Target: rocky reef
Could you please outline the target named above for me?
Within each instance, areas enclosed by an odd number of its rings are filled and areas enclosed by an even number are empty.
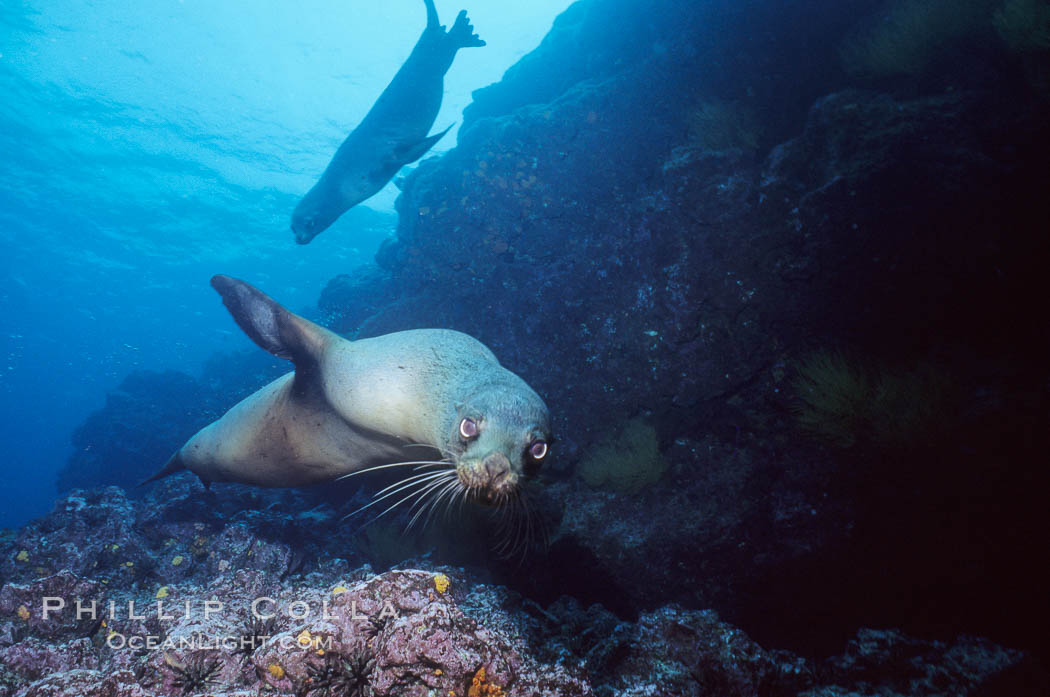
[[[347,548],[326,525],[361,501],[355,489],[274,495],[229,488],[186,496],[184,479],[166,483],[152,509],[123,501],[115,490],[70,496],[50,517],[19,533],[1,570],[14,595],[35,583],[109,583],[141,598],[180,582],[180,598],[204,598],[225,584],[321,600],[342,586],[348,599],[389,592],[406,615],[371,639],[353,634],[343,614],[327,623],[287,626],[282,632],[338,637],[335,658],[256,651],[238,674],[225,657],[207,657],[196,672],[241,689],[299,692],[339,671],[366,672],[374,694],[668,694],[994,694],[1045,685],[1048,573],[1030,540],[1046,527],[1046,424],[1050,422],[1050,345],[1045,287],[1050,98],[1040,61],[1050,48],[1029,37],[1030,3],[967,2],[967,25],[936,46],[927,41],[937,22],[880,23],[886,2],[772,3],[581,0],[560,17],[542,45],[474,98],[453,151],[424,161],[401,181],[398,230],[369,264],[331,280],[318,304],[327,325],[354,338],[435,325],[474,334],[545,397],[555,418],[555,457],[534,488],[551,543],[520,561],[491,558],[483,515],[405,542],[393,528],[364,529]],[[175,416],[151,408],[134,382],[83,430],[65,486],[124,483],[105,474],[163,461],[169,448],[117,429],[125,412],[138,412],[128,433]],[[100,515],[127,556],[70,541],[62,518],[77,500]],[[139,659],[168,691],[196,657],[152,654]],[[168,376],[168,388],[219,412],[250,380],[201,398],[196,385]],[[61,693],[45,676],[9,670],[14,690]],[[437,627],[461,655],[411,641]],[[161,553],[167,539],[191,565],[176,569]],[[920,62],[885,53],[899,46],[924,46]],[[8,635],[11,652],[39,640],[31,634]],[[447,594],[434,586],[438,573],[451,579]],[[207,542],[194,546],[199,523],[208,529]],[[922,3],[900,2],[894,18]]]
[[[130,491],[139,483],[162,467],[168,457],[198,430],[220,416],[236,402],[288,370],[286,363],[259,350],[236,355],[215,355],[205,366],[200,379],[177,371],[140,371],[127,376],[115,391],[109,392],[104,406],[92,414],[72,435],[73,452],[57,479],[59,491],[101,485],[119,485]]]
[[[1036,492],[1048,484],[1041,460],[1050,408],[1042,267],[1050,257],[1043,222],[1050,134],[1047,97],[1032,77],[1031,60],[997,38],[992,9],[965,8],[978,26],[927,52],[921,66],[894,81],[855,77],[839,60],[843,44],[856,45],[884,3],[768,7],[741,3],[639,3],[592,0],[574,4],[539,48],[474,98],[455,150],[424,162],[403,181],[398,232],[369,266],[330,284],[323,306],[339,330],[359,337],[419,326],[446,326],[474,334],[545,396],[554,415],[558,457],[545,474],[553,537],[550,560],[498,578],[544,603],[567,592],[631,618],[671,601],[719,611],[763,641],[807,651],[830,651],[859,625],[878,623],[941,636],[970,629],[1037,645],[1050,614],[1036,608],[1050,577],[1032,561],[1021,539],[1047,522]],[[616,437],[640,418],[656,430],[662,465],[630,474],[648,487],[593,488],[596,452],[612,471],[629,448]],[[891,41],[865,46],[872,61],[888,46],[921,43],[935,22],[897,27]]]
[[[377,575],[352,545],[337,538],[317,545],[334,530],[332,512],[233,511],[248,503],[236,487],[222,485],[215,515],[202,515],[196,492],[187,497],[175,483],[138,501],[129,500],[118,487],[76,491],[57,502],[53,512],[0,541],[0,695],[22,697],[50,695],[361,695],[401,697],[432,695],[482,696],[699,695],[878,694],[883,695],[968,694],[981,684],[1025,669],[1026,655],[977,639],[963,638],[948,644],[910,638],[898,632],[863,630],[839,656],[822,662],[764,648],[711,612],[668,605],[626,623],[600,605],[585,606],[567,596],[545,607],[490,581],[482,572],[439,565],[424,556]],[[284,502],[291,511],[296,494]]]

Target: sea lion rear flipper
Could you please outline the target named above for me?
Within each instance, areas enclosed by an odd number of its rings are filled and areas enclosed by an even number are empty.
[[[474,33],[474,28],[469,22],[466,10],[461,10],[456,19],[452,27],[447,34],[448,39],[455,49],[470,47],[482,47],[486,45],[485,41],[480,39],[478,35]]]
[[[424,0],[427,16],[427,28],[439,27],[439,20],[434,0]]]
[[[137,486],[140,487],[152,482],[158,480],[185,469],[185,465],[182,462],[178,451],[176,451],[162,469],[153,475],[139,483]]]
[[[289,360],[295,364],[297,379],[311,373],[319,360],[325,343],[333,334],[326,329],[289,311],[271,298],[246,282],[223,275],[216,275],[211,280],[211,285],[222,295],[223,302],[239,326],[255,343],[275,356]]]
[[[398,166],[407,165],[419,159],[435,145],[453,127],[451,125],[442,132],[427,137],[417,142],[397,146],[393,152],[395,160]]]

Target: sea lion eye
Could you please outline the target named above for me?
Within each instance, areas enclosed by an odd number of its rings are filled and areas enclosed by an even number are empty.
[[[479,431],[477,423],[473,420],[469,418],[464,418],[461,422],[459,428],[460,435],[466,439],[471,439],[477,436]]]
[[[540,440],[535,440],[530,445],[528,449],[529,456],[536,460],[541,460],[548,454],[548,445],[546,441]]]

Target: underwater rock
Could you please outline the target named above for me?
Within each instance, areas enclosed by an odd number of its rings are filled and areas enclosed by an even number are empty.
[[[74,614],[42,616],[39,610],[42,598],[101,598],[104,594],[99,582],[78,576],[65,569],[56,574],[36,579],[26,584],[5,584],[0,590],[0,616],[15,617],[23,621],[18,626],[19,634],[45,640],[74,639],[88,636],[95,628],[92,620],[78,619]],[[0,640],[0,644],[13,642]]]
[[[394,302],[397,298],[399,290],[393,281],[389,272],[375,264],[368,264],[357,267],[351,274],[342,274],[330,280],[323,289],[317,306],[324,315],[324,326],[353,339],[360,325],[381,308]]]
[[[147,697],[155,693],[138,684],[133,673],[125,670],[112,672],[89,669],[77,669],[54,674],[35,682],[29,688],[18,692],[19,697],[71,697],[75,695],[115,697]]]
[[[702,695],[709,694],[732,696],[772,694],[792,694],[805,683],[806,661],[790,654],[767,652],[738,629],[721,622],[713,611],[687,611],[670,606],[642,616],[625,639],[617,669],[619,675],[617,695],[649,695],[654,688],[662,694]]]
[[[110,484],[120,484],[130,488],[148,473],[147,461],[162,462],[181,445],[177,430],[179,423],[195,430],[208,422],[206,415],[210,395],[198,382],[188,375],[173,371],[158,372],[142,371],[131,374],[122,381],[118,388],[108,394],[104,406],[90,415],[73,433],[74,451],[58,478],[59,490]],[[172,427],[157,428],[157,423]]]
[[[595,438],[597,425],[623,421],[669,402],[682,409],[731,394],[752,380],[758,367],[769,363],[774,342],[756,315],[768,305],[757,266],[780,248],[773,239],[748,250],[756,235],[750,216],[759,174],[750,152],[704,150],[669,167],[674,150],[688,144],[697,106],[715,99],[737,104],[742,88],[752,95],[742,109],[794,116],[790,131],[764,123],[764,134],[796,133],[811,101],[827,83],[827,71],[807,71],[805,80],[790,80],[783,71],[808,70],[825,50],[830,63],[835,51],[805,37],[849,21],[852,10],[804,7],[785,12],[736,3],[649,3],[591,0],[575,4],[559,18],[543,44],[507,72],[502,82],[476,92],[455,150],[423,163],[404,179],[397,240],[383,247],[380,264],[393,273],[400,300],[374,314],[361,328],[362,336],[437,324],[476,335],[508,365],[560,406],[573,420],[555,424],[561,452],[571,456]],[[732,36],[753,36],[767,26],[768,53],[723,45]],[[581,396],[597,383],[604,385],[600,408]],[[728,56],[750,56],[746,66],[727,66]],[[721,84],[717,75],[733,72],[739,83]],[[785,65],[777,52],[787,52],[800,62]],[[779,80],[767,79],[772,62]],[[726,27],[748,27],[737,35]]]
[[[51,514],[27,524],[4,546],[12,552],[0,558],[0,581],[23,583],[61,573],[99,579],[113,587],[124,584],[154,588],[167,584],[205,579],[231,568],[257,569],[279,577],[315,568],[319,545],[327,544],[331,534],[327,523],[338,519],[333,512],[313,507],[314,518],[300,513],[317,503],[299,492],[261,493],[232,486],[221,487],[222,495],[202,500],[201,492],[175,481],[160,485],[146,496],[147,505],[138,505],[118,487],[73,491],[57,502]],[[270,514],[252,509],[272,508]]]
[[[768,4],[713,0],[701,3],[655,0],[643,3],[632,0],[578,0],[560,14],[540,45],[507,70],[500,82],[476,90],[464,114],[464,131],[481,119],[504,116],[525,106],[553,104],[574,86],[587,81],[600,81],[642,67],[654,82],[661,81],[678,102],[691,105],[705,95],[744,104],[762,114],[770,138],[782,137],[801,119],[812,100],[836,88],[842,79],[837,44],[826,37],[839,37],[858,17],[881,6],[878,0],[846,0],[838,3]]]
[[[253,567],[255,554],[273,559],[273,551],[293,544],[297,536],[284,512],[256,510],[252,528],[230,521],[222,532],[204,538],[202,528],[171,522],[194,512],[189,499],[166,496],[147,501],[129,501],[112,488],[74,493],[84,504],[75,511],[106,531],[123,530],[118,542],[135,567],[157,562],[157,570],[145,578],[101,568],[81,576],[64,570],[41,577],[25,569],[18,550],[46,529],[64,558],[54,558],[58,567],[87,566],[77,544],[89,534],[63,505],[0,544],[3,575],[0,585],[0,694],[5,697],[99,695],[177,697],[191,694],[246,695],[268,692],[303,695],[354,694],[393,697],[439,694],[548,697],[585,697],[589,695],[764,695],[861,693],[894,695],[969,694],[996,673],[1022,666],[1026,656],[982,639],[964,638],[948,643],[919,640],[895,631],[863,630],[842,656],[818,664],[784,651],[768,651],[711,611],[687,610],[671,604],[642,614],[635,622],[622,621],[601,606],[562,596],[544,607],[502,586],[485,583],[471,571],[425,562],[375,575],[368,566],[352,567],[338,557],[346,542],[333,535],[307,571],[283,576],[267,560]],[[65,607],[55,607],[43,618],[43,598],[65,599]],[[77,617],[76,599],[86,608],[96,602],[97,616]],[[189,565],[193,572],[181,576],[163,568]],[[175,554],[186,547],[196,563]],[[165,538],[154,550],[150,539]],[[285,536],[271,540],[269,530]]]
[[[1026,694],[1024,688],[1017,692],[997,692],[993,680],[1009,669],[1023,669],[1024,654],[974,637],[961,637],[952,642],[926,641],[907,636],[896,630],[861,629],[848,644],[845,653],[814,665],[815,679],[825,683],[825,687],[814,687],[800,694],[815,697],[849,694],[875,694],[888,696],[915,694],[972,694],[987,686],[980,694]],[[1036,690],[1040,689],[1034,681],[1025,689]],[[1028,677],[1036,677],[1037,673],[1029,672]]]
[[[602,441],[609,426],[641,416],[655,426],[663,456],[681,439],[716,443],[708,457],[682,457],[672,484],[620,498],[563,484],[556,488],[566,514],[551,551],[558,563],[534,569],[536,583],[520,592],[549,601],[557,589],[607,603],[626,619],[672,600],[715,608],[759,638],[819,651],[883,611],[904,622],[899,596],[935,587],[945,568],[962,570],[949,593],[921,592],[919,625],[958,627],[963,603],[988,626],[1002,626],[1032,603],[1047,576],[1030,568],[1013,532],[1037,524],[1040,509],[1022,472],[995,482],[998,500],[1023,502],[1004,515],[993,505],[970,517],[949,502],[986,498],[985,461],[1001,461],[1007,443],[1017,470],[1040,453],[1025,436],[1047,412],[1045,398],[1030,395],[1050,344],[1044,327],[1018,299],[1038,297],[1046,240],[1032,225],[1041,215],[1042,153],[1050,142],[1044,108],[1023,93],[954,90],[921,97],[848,90],[818,98],[794,125],[793,137],[770,148],[712,150],[689,135],[690,114],[701,101],[676,98],[677,74],[656,55],[603,68],[552,92],[526,92],[525,102],[510,101],[514,88],[544,72],[538,54],[481,99],[455,150],[422,163],[403,183],[398,238],[382,251],[398,298],[360,323],[361,336],[435,324],[465,331],[482,340],[551,404],[557,443],[547,475],[564,480]],[[809,440],[793,419],[792,365],[815,349],[859,346],[882,366],[917,365],[930,360],[954,380],[951,424],[937,432],[966,434],[965,440],[894,443],[892,458],[873,448],[847,456]],[[998,575],[977,559],[993,553],[1027,589],[1004,615],[999,606]],[[701,473],[710,468],[748,486],[718,501]],[[969,548],[966,540],[993,528],[1016,552]],[[803,635],[789,631],[812,615],[830,623]],[[1033,409],[995,410],[1006,392]],[[848,581],[836,584],[826,569],[850,569]],[[842,614],[820,612],[831,597]],[[938,546],[938,529],[958,543]],[[1025,631],[1034,637],[1041,622],[1033,617]],[[889,567],[893,583],[874,582]],[[611,583],[595,584],[592,568]]]
[[[114,484],[131,491],[165,462],[184,443],[185,439],[226,411],[232,404],[289,369],[287,364],[262,352],[251,352],[218,355],[206,363],[200,380],[176,371],[138,371],[127,376],[116,389],[108,394],[105,405],[90,415],[74,432],[72,438],[74,451],[59,474],[57,484],[60,491]]]
[[[626,423],[621,431],[606,442],[593,448],[580,462],[579,473],[586,483],[594,488],[623,493],[636,493],[660,479],[667,467],[667,463],[660,453],[656,430],[642,419],[636,418]]]
[[[56,502],[52,512],[22,528],[10,543],[15,552],[0,560],[0,579],[27,581],[66,571],[80,577],[115,574],[124,575],[135,573],[125,564],[143,558],[146,547],[135,530],[135,509],[121,488],[109,487],[104,489],[76,490]]]
[[[513,591],[477,591],[470,601],[490,626],[521,633],[544,659],[599,674],[618,662],[639,620],[675,601],[695,612],[710,607],[761,643],[821,656],[834,652],[861,626],[883,625],[939,636],[980,628],[1016,646],[1045,640],[1047,575],[1030,548],[1031,531],[1045,528],[1046,470],[1030,466],[1045,459],[1047,314],[1030,299],[1045,297],[1045,154],[1050,148],[1047,112],[1015,75],[983,93],[955,74],[931,93],[843,90],[832,25],[848,25],[876,3],[767,3],[585,0],[569,9],[540,48],[476,98],[454,150],[420,164],[403,181],[397,239],[383,245],[375,268],[326,288],[323,309],[341,329],[363,336],[437,325],[472,333],[538,390],[552,408],[557,439],[545,499],[562,512],[549,557],[499,569],[497,581]],[[297,578],[331,567],[334,579],[362,562],[355,549],[330,558],[334,527],[307,525],[267,507],[309,510],[318,500],[220,490],[213,498],[182,481],[158,490],[158,511],[135,514],[135,530],[103,522],[102,530],[135,538],[135,567],[154,565],[143,581],[105,557],[104,540],[88,533],[82,550],[33,524],[0,559],[0,579],[24,584],[35,577],[20,555],[69,556],[74,570],[98,563],[111,583],[199,583],[228,571],[223,561]],[[793,365],[813,352],[849,349],[889,368],[933,362],[955,381],[953,422],[933,442],[850,449],[813,442],[793,416]],[[572,475],[613,426],[640,417],[653,424],[668,471],[659,482],[632,495],[593,491]],[[761,117],[755,133],[729,122],[736,108]],[[116,451],[91,465],[131,470],[130,460]],[[697,137],[698,107],[704,127],[730,138]],[[730,51],[719,37],[746,37]],[[116,428],[96,422],[95,433],[119,434]]]
[[[829,465],[816,451],[785,464],[783,472],[773,472],[765,464],[776,455],[775,447],[758,441],[752,436],[726,439],[710,436],[698,442],[681,437],[664,450],[669,467],[661,481],[633,494],[595,490],[576,480],[548,484],[545,496],[555,501],[567,502],[546,557],[525,562],[529,573],[497,576],[500,581],[541,602],[553,602],[559,594],[570,594],[585,603],[601,603],[622,618],[632,618],[671,601],[693,608],[716,608],[729,621],[755,623],[752,607],[769,609],[769,584],[783,568],[841,545],[852,514],[846,502],[830,500],[818,483]],[[800,637],[781,635],[776,639],[789,645]]]
[[[325,689],[380,695],[424,695],[441,688],[443,694],[477,684],[481,694],[590,695],[589,685],[558,666],[541,665],[516,638],[489,630],[458,608],[458,603],[477,582],[470,574],[456,570],[397,570],[376,576],[366,567],[355,570],[323,551],[303,574],[284,574],[298,534],[285,523],[282,540],[269,540],[258,535],[268,527],[230,522],[217,533],[205,523],[181,523],[188,500],[161,496],[168,503],[128,501],[118,488],[75,492],[49,515],[24,529],[1,550],[4,583],[0,586],[0,669],[12,679],[10,694],[188,694],[206,691],[214,695],[275,688],[299,693]],[[65,570],[35,579],[41,554],[55,567],[86,569],[84,577]],[[264,597],[260,612],[276,616],[274,624],[251,625],[252,602]],[[114,568],[91,562],[109,551],[125,560]],[[97,616],[78,618],[74,602],[97,608]],[[44,597],[64,602],[43,618]],[[257,516],[279,523],[287,514],[258,512]],[[101,549],[91,530],[113,541]],[[134,637],[156,642],[150,647],[136,646]],[[206,600],[217,604],[215,612],[204,612]],[[133,570],[150,568],[145,576]]]

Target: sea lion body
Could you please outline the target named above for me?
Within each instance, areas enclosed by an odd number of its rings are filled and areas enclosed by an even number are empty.
[[[244,399],[219,419],[197,433],[179,450],[179,463],[207,482],[237,482],[264,487],[298,487],[330,481],[360,468],[412,457],[393,442],[359,430],[311,404],[303,404],[292,396],[294,373],[288,373]]]
[[[290,312],[248,284],[221,275],[212,280],[239,325],[260,346],[295,363],[296,370],[278,378],[232,407],[226,414],[194,435],[150,481],[187,468],[206,482],[236,482],[265,487],[294,487],[326,482],[371,468],[430,459],[452,468],[462,490],[487,503],[509,495],[546,455],[550,434],[549,411],[541,398],[518,376],[502,367],[489,349],[465,333],[440,329],[409,330],[351,342]]]
[[[419,159],[450,129],[428,136],[439,112],[444,90],[443,78],[460,48],[486,45],[474,33],[464,10],[448,32],[439,23],[433,0],[425,0],[428,20],[427,25],[408,58],[360,124],[349,135],[340,146],[319,180],[299,203],[293,213],[291,226],[298,243],[306,244],[352,207],[374,195],[390,181],[401,167]]]

